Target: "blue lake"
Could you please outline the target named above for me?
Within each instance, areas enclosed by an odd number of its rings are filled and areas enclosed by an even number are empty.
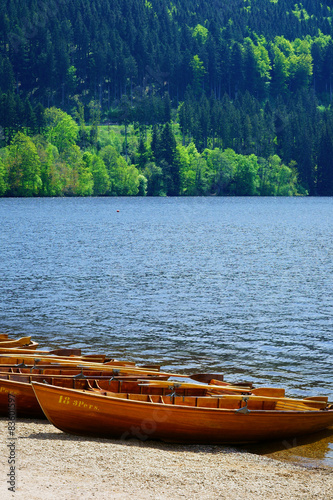
[[[256,384],[286,387],[290,396],[326,395],[333,399],[333,198],[211,198],[112,198],[0,199],[0,331],[14,337],[30,335],[44,348],[79,346],[86,352],[104,352],[118,358],[163,364],[163,369],[178,371],[222,371],[228,381],[251,380]]]

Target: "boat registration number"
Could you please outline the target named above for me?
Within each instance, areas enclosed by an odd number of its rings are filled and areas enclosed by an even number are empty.
[[[17,395],[20,394],[20,391],[6,388],[5,387],[1,387],[0,390],[0,392],[11,394]]]
[[[100,411],[99,407],[96,405],[87,403],[81,400],[71,398],[71,397],[61,395],[59,398],[58,403],[60,404],[71,405],[78,408],[96,411]]]

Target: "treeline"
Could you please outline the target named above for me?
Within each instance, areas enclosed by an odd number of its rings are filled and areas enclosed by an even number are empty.
[[[217,190],[220,194],[235,194],[240,191],[230,184],[230,188],[214,188],[213,176],[209,175],[201,188],[198,183],[189,190],[177,178],[177,168],[172,166],[171,156],[162,153],[166,140],[161,138],[166,125],[172,123],[171,132],[176,135],[177,148],[194,143],[197,153],[202,156],[206,150],[231,150],[244,157],[255,155],[262,163],[276,156],[297,174],[297,193],[302,194],[333,196],[333,109],[320,106],[314,93],[302,90],[286,101],[281,98],[277,99],[274,108],[268,100],[263,104],[248,92],[239,94],[232,100],[225,94],[221,100],[202,94],[199,100],[194,99],[192,92],[186,92],[184,101],[180,103],[177,109],[173,108],[168,93],[163,98],[146,96],[134,104],[125,95],[113,112],[114,119],[122,126],[123,134],[121,143],[113,144],[122,158],[122,165],[134,165],[148,180],[148,194],[211,194]],[[10,147],[14,137],[20,132],[32,137],[41,135],[62,153],[63,147],[52,136],[57,133],[49,112],[39,104],[33,109],[28,100],[21,103],[17,97],[12,101],[11,112],[6,114],[6,127],[2,129],[1,143]],[[80,150],[101,156],[101,150],[111,142],[98,136],[101,112],[98,102],[91,102],[86,108],[77,99],[74,114],[77,131],[72,141]],[[175,176],[176,190],[168,189],[165,175],[160,172],[159,180],[164,186],[155,189],[150,186],[154,176],[145,169],[149,161],[159,168],[164,160],[170,165],[169,177]],[[77,189],[67,188],[63,185],[59,192],[63,194],[78,193]],[[129,127],[135,128],[135,141],[129,137]],[[57,193],[46,189],[43,194]],[[263,189],[253,191],[263,195]],[[99,194],[106,194],[109,190],[102,192],[98,190]],[[89,193],[97,194],[96,188]],[[202,174],[197,172],[196,176],[202,178]],[[67,140],[63,131],[63,140]]]
[[[193,139],[199,151],[207,147],[231,148],[238,154],[247,155],[253,154],[266,159],[277,154],[286,165],[292,165],[297,172],[301,190],[311,195],[333,196],[333,160],[331,152],[333,151],[333,110],[319,105],[315,93],[303,90],[297,92],[287,100],[277,98],[273,107],[269,100],[262,104],[247,92],[243,94],[239,93],[233,101],[226,95],[220,100],[203,95],[198,102],[186,95],[179,107],[179,121],[183,137],[183,144]]]
[[[5,196],[122,196],[233,195],[290,195],[305,194],[303,189],[299,186],[297,172],[293,164],[286,166],[276,154],[265,159],[254,154],[246,155],[238,154],[231,148],[204,148],[200,153],[193,142],[185,145],[176,140],[178,126],[170,121],[152,127],[132,126],[108,128],[94,125],[86,126],[82,120],[80,126],[71,116],[56,107],[45,110],[41,132],[30,137],[25,130],[16,132],[10,144],[0,149],[0,195]],[[82,116],[82,107],[79,106],[78,116]]]

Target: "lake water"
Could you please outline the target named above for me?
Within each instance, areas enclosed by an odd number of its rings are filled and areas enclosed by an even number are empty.
[[[0,331],[14,337],[30,335],[44,348],[79,346],[86,352],[104,352],[118,358],[162,364],[164,370],[224,372],[227,381],[252,380],[255,384],[287,387],[288,396],[321,395],[333,396],[333,198],[211,198],[112,198],[0,199]],[[328,444],[328,460],[333,461],[333,438]]]

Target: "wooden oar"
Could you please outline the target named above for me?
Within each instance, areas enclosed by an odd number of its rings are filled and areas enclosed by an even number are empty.
[[[289,401],[282,400],[284,401],[278,400],[280,401],[277,401],[274,409],[276,410],[293,411],[316,411],[317,409],[310,406],[309,403],[305,404],[299,401]],[[318,402],[313,402],[316,403]]]
[[[322,401],[318,400],[311,400],[311,401],[304,399],[296,399],[284,397],[276,397],[258,396],[249,394],[251,395],[245,396],[249,401],[253,400],[254,401],[263,401],[261,402],[269,401],[282,403],[286,404],[289,402],[293,404],[303,404],[304,406],[311,407],[312,404],[317,407],[312,409],[325,408],[327,404]],[[241,400],[238,395],[213,395],[212,397],[222,398],[235,399]]]
[[[102,363],[105,358],[105,355],[85,355],[81,356],[73,355],[59,355],[42,351],[36,354],[31,351],[27,353],[11,353],[0,353],[0,364],[10,364],[13,359],[17,363],[23,362],[28,363],[34,362],[36,359],[43,360],[67,360],[73,362],[77,362],[82,361],[96,363]]]
[[[303,398],[306,400],[309,401],[321,401],[327,403],[328,403],[328,397],[326,396],[312,396],[310,397]]]
[[[259,396],[278,397],[285,397],[285,389],[281,388],[267,387],[263,387],[261,388],[256,388],[251,390],[251,394]]]
[[[81,349],[63,348],[65,349],[57,349],[48,351],[40,350],[34,350],[34,354],[39,355],[48,355],[53,354],[51,355],[66,356],[81,356]],[[20,355],[27,354],[31,354],[31,350],[24,348],[19,348],[1,347],[0,343],[0,355],[11,354],[16,354]]]
[[[110,371],[110,368],[118,371],[122,373],[148,374],[165,376],[186,377],[188,378],[188,375],[170,373],[160,372],[158,370],[141,368],[136,366],[128,365],[124,365],[120,362],[115,361],[114,363],[105,365],[101,363],[96,363],[85,361],[78,357],[70,358],[55,356],[27,356],[8,355],[4,356],[0,356],[0,368],[2,364],[17,364],[23,363],[26,365],[30,365],[35,364],[36,369],[38,367],[38,363],[47,363],[54,362],[61,365],[66,364],[70,366],[94,368],[101,371]]]
[[[15,351],[10,350],[6,349],[2,350],[0,349],[0,360],[8,358],[14,356],[19,359],[20,358],[37,358],[41,359],[47,357],[54,359],[67,359],[91,362],[98,363],[103,363],[105,360],[105,355],[94,354],[90,355],[82,355],[68,354],[65,352],[56,354],[50,351],[39,351],[39,352],[28,350],[24,350],[21,356],[21,349],[15,349]],[[1,360],[0,364],[4,364]]]
[[[240,389],[237,392],[246,393],[247,392],[253,395],[261,396],[274,397],[274,398],[279,397],[285,397],[285,389],[281,388],[265,387],[252,389],[251,387],[244,387],[240,388],[239,386],[235,386],[231,384],[224,386],[219,386],[218,385],[219,389],[214,389],[208,392],[213,396],[217,391],[218,393],[229,392],[231,390],[235,392],[235,389]]]
[[[253,394],[253,390],[231,386],[221,386],[206,384],[194,384],[186,382],[182,382],[151,380],[143,380],[141,384],[143,386],[158,387],[168,387],[175,390],[178,388],[187,389],[185,388],[191,389],[195,388],[200,389],[205,389],[208,391],[213,390],[217,392],[220,391],[226,391],[232,393],[238,393],[236,394],[213,394],[210,396],[214,397],[241,400],[241,396],[245,396],[247,400],[262,401],[272,401],[276,402],[279,401],[283,402],[302,403],[308,405],[313,403],[319,405],[325,405],[325,403],[319,399],[317,400],[299,399],[287,398],[283,396],[271,397],[272,396],[257,395]]]
[[[285,389],[281,388],[274,388],[268,387],[258,388],[252,389],[253,386],[251,382],[248,388],[249,389],[251,389],[251,393],[257,395],[276,397],[284,397],[285,395]],[[227,384],[223,381],[217,380],[218,379],[213,379],[210,381],[210,385],[214,385],[221,386],[221,390],[222,390],[224,386],[233,385],[239,387],[239,384]],[[241,388],[243,387],[242,385]]]
[[[145,386],[156,387],[167,387],[174,390],[178,388],[187,389],[204,389],[208,391],[217,391],[220,393],[224,391],[236,393],[240,394],[251,393],[251,388],[241,388],[237,386],[227,385],[222,386],[206,384],[186,382],[168,381],[150,380],[148,381],[144,380],[141,385]]]

